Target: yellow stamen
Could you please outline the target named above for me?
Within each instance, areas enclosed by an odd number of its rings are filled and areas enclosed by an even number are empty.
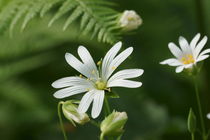
[[[85,90],[90,91],[90,89],[88,88]]]
[[[129,17],[127,18],[129,22],[130,21],[134,20],[134,17]]]
[[[195,61],[192,55],[190,54],[188,54],[186,55],[181,58],[181,62],[184,64],[190,64],[195,62]]]
[[[115,70],[117,68],[113,66],[112,69],[113,70]]]
[[[101,66],[102,61],[101,63],[101,60],[97,62],[98,67],[100,64]]]
[[[82,78],[83,76],[84,75],[80,74],[79,77]]]

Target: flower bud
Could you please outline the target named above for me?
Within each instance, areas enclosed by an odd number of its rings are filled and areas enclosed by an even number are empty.
[[[131,10],[125,10],[122,14],[119,21],[120,26],[123,28],[123,31],[130,31],[136,29],[142,24],[142,20],[141,18],[135,11]]]
[[[123,128],[128,118],[126,112],[117,112],[113,111],[110,115],[103,120],[100,126],[101,132],[101,136],[118,136],[124,132]]]
[[[73,125],[75,125],[74,121],[75,122],[82,125],[86,123],[90,120],[88,115],[86,113],[82,113],[78,112],[78,106],[71,101],[67,101],[63,103],[62,108],[63,113],[65,117],[73,123]]]

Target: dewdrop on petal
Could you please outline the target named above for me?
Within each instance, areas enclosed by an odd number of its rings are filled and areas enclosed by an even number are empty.
[[[123,30],[125,31],[129,31],[137,29],[142,23],[142,19],[141,18],[134,10],[125,10],[122,14],[120,18],[119,23]]]
[[[123,128],[128,118],[126,112],[119,112],[113,111],[110,115],[103,120],[100,126],[101,132],[101,137],[108,136],[118,136],[124,132]]]
[[[71,101],[65,101],[67,102],[63,102],[62,109],[63,113],[66,118],[67,119],[72,122],[73,125],[75,125],[74,121],[75,122],[82,125],[90,121],[90,120],[89,116],[85,113],[82,113],[78,112],[78,106]]]

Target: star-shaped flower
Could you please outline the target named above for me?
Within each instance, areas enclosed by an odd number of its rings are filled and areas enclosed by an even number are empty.
[[[207,37],[205,35],[203,38],[200,42],[198,42],[200,38],[200,34],[197,34],[192,40],[190,43],[183,37],[181,35],[179,38],[179,44],[181,48],[181,49],[178,47],[173,43],[169,43],[168,46],[171,52],[175,57],[176,58],[171,58],[163,61],[159,64],[167,64],[171,66],[176,66],[176,73],[182,72],[184,68],[185,69],[192,68],[196,63],[201,61],[209,57],[208,53],[210,53],[210,49],[207,49],[201,52],[207,41]]]
[[[103,60],[100,68],[98,69],[92,57],[89,52],[85,47],[81,46],[78,47],[78,54],[82,61],[82,62],[70,53],[66,53],[65,58],[69,65],[82,74],[81,76],[76,76],[66,77],[58,80],[52,83],[53,88],[63,88],[54,93],[54,97],[59,98],[63,98],[85,92],[85,94],[82,98],[78,108],[79,112],[83,113],[87,111],[91,103],[93,102],[92,110],[91,114],[93,118],[98,117],[102,109],[103,103],[104,101],[105,91],[110,91],[110,87],[120,87],[135,88],[139,87],[143,84],[141,82],[126,80],[130,78],[135,78],[140,76],[144,73],[142,69],[128,69],[122,70],[112,75],[119,65],[132,53],[133,49],[131,46],[119,54],[117,55],[123,43],[118,42],[108,51]]]

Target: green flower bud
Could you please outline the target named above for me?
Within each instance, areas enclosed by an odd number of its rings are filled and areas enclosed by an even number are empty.
[[[82,113],[78,112],[78,105],[75,104],[71,101],[65,101],[67,102],[63,102],[62,109],[64,116],[70,121],[71,121],[74,126],[75,126],[75,125],[74,121],[75,122],[82,125],[88,122],[89,120],[90,122],[90,120],[89,116],[85,113]]]
[[[196,129],[196,117],[192,109],[190,109],[188,117],[188,129],[190,133],[194,133]]]
[[[101,132],[101,137],[106,136],[118,136],[122,134],[124,130],[123,129],[124,126],[128,118],[126,112],[117,112],[113,111],[110,115],[103,120],[100,126]]]

